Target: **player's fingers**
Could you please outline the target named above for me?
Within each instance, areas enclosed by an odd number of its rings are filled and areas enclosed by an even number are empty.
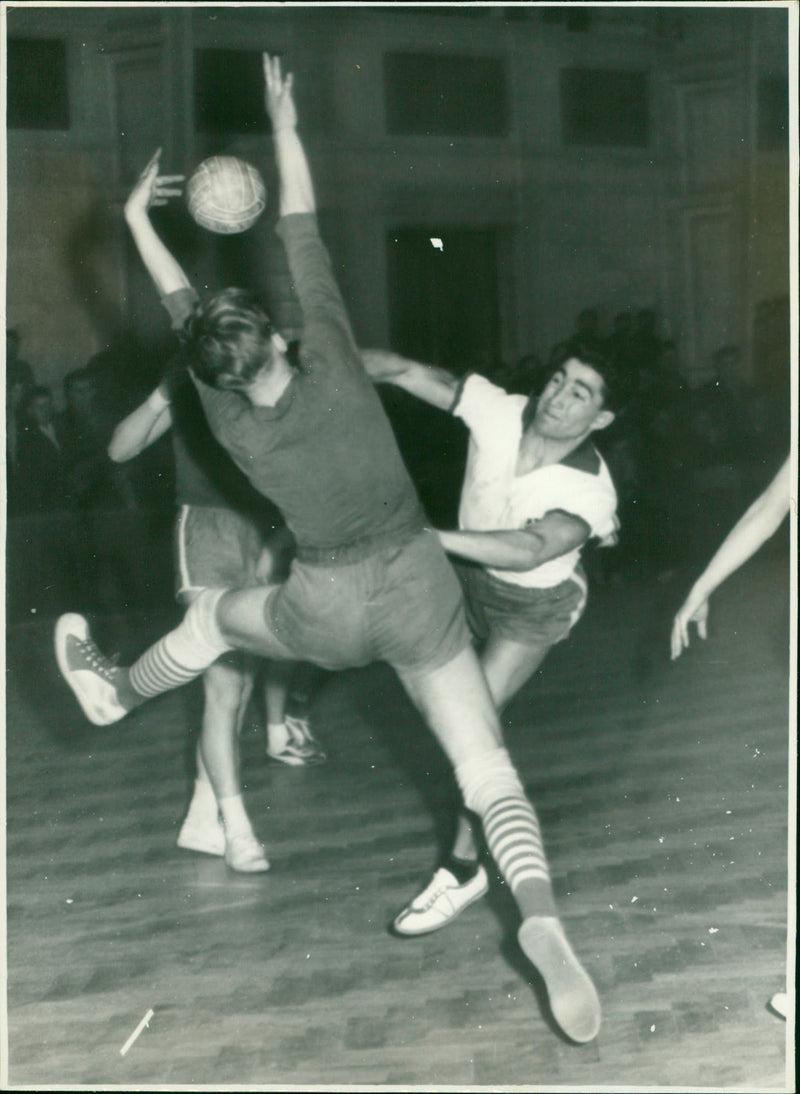
[[[289,73],[286,77],[284,87],[286,92],[289,96],[292,92],[293,82],[293,74]]]
[[[704,640],[707,638],[707,623],[705,619],[699,620],[697,625],[698,633],[699,637]]]
[[[185,175],[181,174],[176,174],[174,175],[160,175],[157,180],[159,184],[167,184],[182,181],[185,179]]]
[[[162,151],[162,147],[158,147],[153,155],[141,173],[141,177],[145,177],[151,173],[158,165]]]
[[[681,650],[681,641],[677,619],[673,625],[670,641],[671,657],[674,661],[680,654]]]

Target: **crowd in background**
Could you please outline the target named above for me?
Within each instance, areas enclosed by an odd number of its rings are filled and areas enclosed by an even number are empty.
[[[107,447],[115,425],[141,396],[135,385],[126,385],[115,354],[104,353],[67,373],[63,380],[63,409],[59,409],[51,387],[38,382],[31,365],[21,357],[19,333],[10,328],[6,333],[7,615],[10,622],[58,613],[69,607],[90,611],[122,611],[142,609],[163,594],[169,568],[169,453],[163,446],[154,465],[144,457],[137,465],[117,465],[108,458]]]
[[[644,576],[663,580],[700,563],[774,474],[790,444],[788,302],[781,299],[762,303],[756,312],[754,355],[757,383],[744,382],[740,347],[723,345],[713,354],[708,380],[692,388],[686,381],[689,371],[675,343],[659,336],[653,310],[622,310],[604,333],[595,307],[582,309],[569,336],[542,358],[528,353],[515,364],[484,369],[488,378],[513,394],[537,394],[565,345],[574,338],[606,351],[628,376],[634,397],[626,414],[596,438],[619,491],[621,530],[617,547],[590,555],[595,579],[623,582]],[[9,621],[70,609],[88,611],[142,610],[170,600],[172,492],[171,446],[163,440],[130,464],[114,464],[106,453],[116,424],[147,395],[158,379],[158,355],[127,338],[67,374],[63,382],[63,410],[57,409],[53,391],[38,383],[30,365],[21,358],[18,333],[9,329],[6,340],[8,549],[7,554],[7,597]],[[455,524],[467,440],[458,425],[401,393],[381,391],[385,406],[432,523],[445,528]]]

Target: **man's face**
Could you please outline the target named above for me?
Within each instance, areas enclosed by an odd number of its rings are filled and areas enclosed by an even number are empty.
[[[613,420],[613,413],[604,408],[604,383],[602,377],[591,367],[574,358],[570,358],[550,379],[539,397],[533,421],[533,429],[539,435],[547,439],[560,441],[579,440],[595,430],[603,428]]]
[[[52,422],[54,415],[53,403],[49,396],[43,395],[34,398],[31,405],[31,414],[38,426],[47,426]]]
[[[86,413],[90,412],[93,408],[95,393],[94,385],[89,381],[76,381],[68,386],[66,390],[66,397],[70,407],[76,411]]]

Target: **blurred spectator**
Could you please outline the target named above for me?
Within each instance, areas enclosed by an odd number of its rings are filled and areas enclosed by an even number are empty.
[[[613,320],[611,333],[604,343],[605,352],[613,359],[621,370],[632,374],[636,374],[636,363],[633,357],[633,316],[631,311],[628,309],[616,314]]]
[[[30,364],[19,357],[20,341],[20,336],[16,328],[6,328],[6,377],[7,385],[12,382],[22,382],[28,393],[33,387],[35,382],[32,368]]]
[[[29,394],[26,383],[19,374],[15,377],[7,375],[6,382],[6,482],[7,510],[9,517],[15,516],[20,510],[21,499],[20,497],[21,481],[19,473],[19,456],[20,442],[23,426],[22,413]]]
[[[655,372],[659,364],[663,344],[656,334],[656,318],[653,309],[642,308],[638,310],[632,320],[630,339],[630,352],[631,358],[641,376],[647,376]]]
[[[696,474],[696,485],[701,497],[696,527],[696,549],[699,557],[706,555],[725,529],[731,526],[746,503],[746,485],[749,478],[747,469],[754,457],[755,431],[751,414],[752,403],[742,378],[740,349],[734,345],[725,345],[713,353],[714,378],[694,390],[691,401],[690,428]]]
[[[61,418],[61,426],[70,481],[70,490],[75,506],[82,509],[135,508],[137,501],[125,468],[113,463],[106,453],[114,423],[98,404],[96,380],[86,368],[71,371],[64,379],[66,408]]]
[[[7,564],[8,617],[13,620],[39,612],[54,613],[64,608],[83,588],[84,572],[80,563],[78,532],[70,512],[71,500],[64,438],[49,387],[34,386],[24,407],[18,444],[14,519],[8,521]]]
[[[533,393],[537,395],[543,384],[543,378],[546,371],[540,359],[536,354],[531,353],[523,356],[512,366],[502,366],[491,374],[488,378],[494,383],[501,387],[509,394],[529,395]]]
[[[51,392],[47,386],[34,385],[23,408],[22,425],[17,444],[17,468],[18,502],[20,512],[39,513],[70,508],[72,500],[69,493],[67,460],[63,432],[57,418]]]
[[[599,318],[597,309],[593,307],[589,307],[581,310],[576,319],[576,325],[574,334],[571,337],[585,343],[591,343],[600,339]]]

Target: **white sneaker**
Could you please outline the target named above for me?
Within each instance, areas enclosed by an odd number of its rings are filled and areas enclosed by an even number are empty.
[[[270,864],[266,856],[264,847],[257,839],[254,834],[246,832],[227,838],[224,854],[226,864],[236,872],[251,873],[264,872],[270,869]]]
[[[208,824],[200,824],[187,818],[184,822],[178,835],[177,842],[178,847],[192,851],[218,856],[225,855],[226,844],[224,828],[220,822]]]
[[[394,930],[401,935],[412,936],[425,934],[442,928],[468,906],[488,892],[488,879],[485,869],[479,865],[475,877],[462,884],[444,867],[439,868],[428,885],[394,920]]]
[[[87,718],[95,725],[106,725],[117,721],[129,713],[119,700],[116,685],[120,670],[111,660],[103,655],[90,637],[87,620],[83,616],[71,613],[62,616],[57,620],[54,637],[56,658],[62,675],[75,694]]]

